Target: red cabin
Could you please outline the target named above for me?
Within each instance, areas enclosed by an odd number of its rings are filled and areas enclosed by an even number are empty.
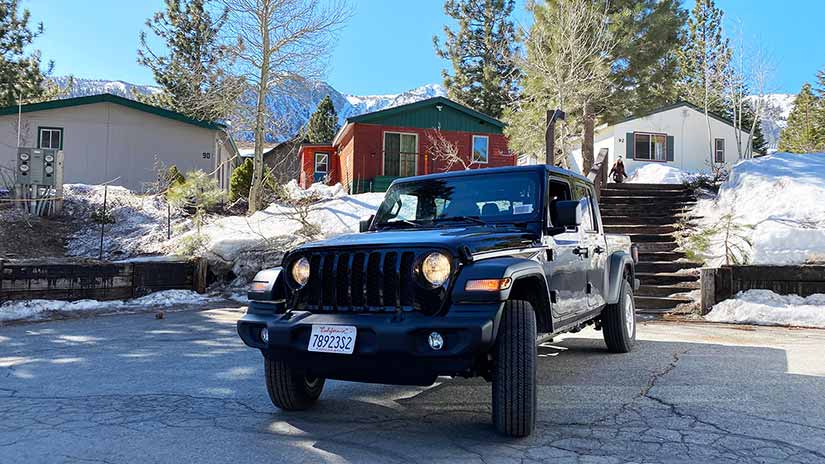
[[[437,97],[417,102],[348,118],[330,145],[302,145],[299,151],[302,169],[300,183],[305,188],[314,182],[341,183],[351,192],[384,191],[395,178],[454,170],[516,165],[516,157],[508,150],[506,138],[503,133],[504,123],[443,97]]]

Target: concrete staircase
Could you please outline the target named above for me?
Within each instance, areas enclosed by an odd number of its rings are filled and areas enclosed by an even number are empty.
[[[696,203],[692,191],[681,185],[649,184],[620,184],[610,183],[601,188],[600,209],[606,233],[628,234],[639,249],[639,262],[636,267],[637,277],[642,282],[635,294],[636,311],[643,314],[662,314],[675,310],[679,305],[692,303],[692,299],[682,294],[698,288],[698,273],[688,271],[701,265],[685,261],[683,253],[676,251],[677,245],[674,235],[679,221],[684,215],[684,210]]]

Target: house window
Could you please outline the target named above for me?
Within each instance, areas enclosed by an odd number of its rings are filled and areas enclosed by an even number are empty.
[[[417,134],[384,132],[384,175],[388,176],[403,177],[416,175],[417,169],[418,147],[418,138]]]
[[[667,161],[667,136],[663,134],[634,133],[634,146],[633,159],[656,161]]]
[[[63,128],[54,128],[40,127],[38,133],[38,148],[49,149],[62,149],[63,145]]]
[[[715,154],[715,163],[725,163],[725,140],[722,138],[717,138],[714,140]]]
[[[329,164],[328,153],[315,153],[315,163],[314,172],[317,173],[324,173],[324,174],[328,173]]]
[[[472,161],[475,163],[485,164],[488,163],[489,139],[487,136],[479,136],[473,135],[473,144]]]

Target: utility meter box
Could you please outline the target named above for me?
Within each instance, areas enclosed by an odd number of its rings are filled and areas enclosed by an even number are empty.
[[[55,186],[62,184],[63,160],[63,152],[56,149],[45,149],[18,147],[17,161],[16,184]]]

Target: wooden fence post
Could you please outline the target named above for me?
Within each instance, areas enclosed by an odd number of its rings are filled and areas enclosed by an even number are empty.
[[[194,273],[193,278],[193,284],[194,290],[198,293],[206,293],[207,282],[208,260],[204,257],[200,257],[195,259],[193,269]]]
[[[700,311],[702,316],[706,315],[717,302],[716,299],[716,287],[715,282],[717,269],[713,268],[700,268]]]

